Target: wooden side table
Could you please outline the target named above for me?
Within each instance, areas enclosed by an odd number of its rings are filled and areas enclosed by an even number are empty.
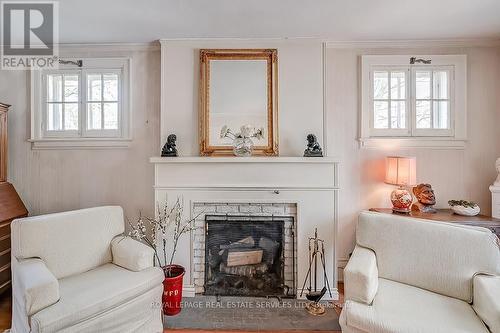
[[[7,113],[9,105],[0,103],[0,294],[11,286],[11,236],[10,224],[13,219],[27,216],[28,212],[12,184],[7,182],[7,149],[8,145],[7,138]]]
[[[500,219],[495,218],[483,215],[472,216],[472,217],[454,214],[450,209],[438,209],[436,213],[424,213],[416,211],[412,211],[408,214],[394,213],[391,208],[371,208],[370,211],[401,216],[404,217],[409,217],[443,222],[454,223],[471,226],[482,227],[489,229],[500,238]]]

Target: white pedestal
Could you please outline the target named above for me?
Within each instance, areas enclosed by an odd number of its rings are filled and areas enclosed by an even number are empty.
[[[497,186],[493,185],[489,188],[492,194],[492,216],[496,218],[500,218],[500,186]]]

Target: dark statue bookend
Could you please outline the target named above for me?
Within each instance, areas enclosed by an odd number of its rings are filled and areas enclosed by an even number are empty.
[[[167,141],[163,147],[161,152],[161,156],[164,157],[177,157],[178,155],[177,149],[176,146],[176,142],[177,138],[175,134],[170,134],[167,139]]]
[[[304,157],[323,157],[323,154],[322,149],[317,141],[317,137],[313,134],[309,134],[308,136],[307,134],[307,147],[304,152]]]
[[[420,184],[413,188],[413,192],[417,200],[417,202],[412,205],[412,211],[418,211],[426,213],[437,213],[436,209],[433,207],[436,203],[435,194],[430,184]]]

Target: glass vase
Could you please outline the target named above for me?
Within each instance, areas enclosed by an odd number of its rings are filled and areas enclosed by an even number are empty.
[[[253,141],[249,138],[248,138],[239,137],[234,139],[233,144],[233,152],[235,156],[240,157],[247,157],[252,155],[253,147]]]

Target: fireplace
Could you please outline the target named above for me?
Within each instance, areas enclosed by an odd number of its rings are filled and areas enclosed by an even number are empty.
[[[154,190],[155,194],[154,203],[159,204],[166,200],[173,204],[180,196],[185,204],[183,214],[184,219],[195,218],[195,227],[190,234],[180,238],[175,261],[186,268],[183,284],[183,296],[190,297],[205,293],[206,245],[206,215],[289,217],[294,221],[284,220],[284,285],[295,286],[290,292],[298,297],[309,266],[308,257],[308,238],[313,236],[316,228],[325,242],[325,254],[327,275],[333,286],[337,283],[336,241],[338,212],[338,162],[335,158],[267,157],[236,158],[230,157],[192,157],[160,158],[155,157],[150,159],[155,167]],[[333,298],[338,297],[337,290],[333,288]]]
[[[266,296],[295,297],[295,258],[293,254],[295,245],[294,232],[294,218],[289,216],[251,216],[205,215],[206,232],[205,239],[205,268],[204,295],[231,296]]]

